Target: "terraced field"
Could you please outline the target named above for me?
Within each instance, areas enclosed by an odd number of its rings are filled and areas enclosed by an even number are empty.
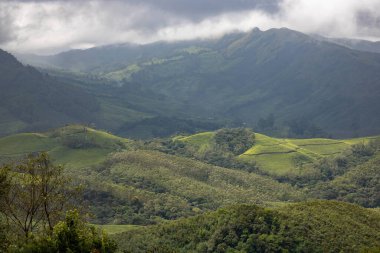
[[[269,173],[277,175],[282,175],[294,171],[296,167],[302,171],[302,165],[309,163],[323,157],[340,154],[346,150],[352,145],[360,143],[365,143],[372,139],[380,137],[368,137],[345,140],[325,139],[320,138],[310,139],[287,139],[273,138],[260,134],[256,134],[256,145],[239,156],[240,159],[247,161],[255,161],[261,168]]]
[[[312,139],[296,139],[274,138],[261,134],[255,133],[256,141],[254,146],[242,154],[237,157],[244,161],[257,163],[260,167],[260,169],[272,175],[283,175],[291,172],[297,174],[305,172],[309,169],[304,165],[308,164],[318,159],[325,157],[339,154],[350,148],[353,144],[365,143],[372,139],[380,138],[380,136],[359,138],[343,140],[316,138]],[[206,132],[184,137],[177,137],[175,140],[181,141],[191,146],[199,152],[204,152],[211,148],[214,143],[215,132]]]

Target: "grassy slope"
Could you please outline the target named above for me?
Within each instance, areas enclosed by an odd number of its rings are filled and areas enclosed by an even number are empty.
[[[119,244],[120,248],[126,252],[150,252],[162,250],[169,252],[253,252],[252,250],[263,252],[280,252],[279,247],[287,249],[293,252],[357,252],[365,248],[380,247],[380,214],[372,210],[341,202],[329,201],[315,201],[311,202],[303,202],[269,210],[251,206],[236,206],[201,215],[196,217],[174,221],[159,225],[139,228],[132,231],[114,235]],[[256,248],[250,248],[256,244]]]
[[[26,133],[18,134],[6,137],[0,139],[0,161],[5,162],[21,157],[33,152],[48,152],[55,163],[64,165],[70,168],[79,168],[97,164],[105,160],[107,155],[120,149],[123,145],[128,143],[129,140],[114,136],[105,132],[99,131],[88,128],[84,134],[84,126],[72,125],[44,133]],[[64,145],[64,138],[71,136],[82,137],[85,135],[95,143],[96,143],[96,147],[79,149],[71,148]]]
[[[96,184],[88,184],[89,190],[93,192],[89,198],[92,202],[91,206],[93,213],[106,213],[105,218],[95,221],[105,223],[122,223],[137,222],[123,219],[137,215],[141,218],[152,221],[158,219],[173,219],[192,215],[209,210],[214,210],[222,206],[238,203],[253,203],[273,206],[282,201],[296,201],[302,199],[303,195],[293,187],[278,182],[272,179],[252,173],[213,166],[196,160],[169,155],[154,151],[140,151],[127,151],[114,154],[99,170],[90,169],[82,172],[85,179]],[[103,199],[93,199],[98,198],[105,195]]]
[[[307,163],[323,157],[340,154],[349,148],[352,144],[365,143],[374,137],[368,137],[345,140],[323,139],[318,138],[314,139],[281,139],[273,138],[259,134],[256,134],[257,144],[240,156],[241,159],[248,160],[254,160],[266,171],[273,174],[280,175],[291,172],[297,165],[297,160],[301,163]]]
[[[367,137],[344,140],[324,139],[320,138],[308,139],[288,139],[274,138],[261,134],[256,133],[256,144],[250,149],[239,156],[239,159],[250,162],[253,161],[257,163],[260,167],[260,169],[274,175],[281,175],[293,172],[302,173],[302,169],[300,165],[305,163],[309,163],[323,157],[339,154],[343,152],[351,146],[351,145],[359,143],[365,143],[372,139],[380,137]],[[200,152],[203,152],[212,146],[214,133],[212,132],[206,132],[184,137],[177,137],[176,140],[182,141],[192,146]]]

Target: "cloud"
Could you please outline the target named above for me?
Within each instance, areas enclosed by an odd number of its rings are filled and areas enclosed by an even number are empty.
[[[12,1],[2,0],[0,4],[0,46],[11,51],[42,53],[52,53],[73,48],[84,48],[108,44],[128,42],[147,43],[159,40],[165,40],[169,41],[220,36],[228,32],[236,30],[246,31],[255,27],[266,29],[280,27],[286,27],[308,33],[315,33],[327,36],[361,38],[380,40],[380,0],[331,0],[327,1],[315,0],[163,0],[85,0],[81,1],[67,0],[16,0]]]
[[[10,14],[11,12],[11,8],[7,6],[1,7],[0,5],[0,44],[8,42],[14,39],[13,26],[13,18]]]

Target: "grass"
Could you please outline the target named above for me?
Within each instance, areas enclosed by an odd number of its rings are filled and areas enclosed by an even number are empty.
[[[195,147],[200,151],[204,151],[211,147],[215,133],[213,132],[204,132],[202,133],[198,133],[190,136],[177,138],[175,139],[186,143],[187,143]]]
[[[372,139],[380,137],[366,137],[343,140],[327,139],[323,138],[299,139],[273,138],[262,134],[256,133],[256,142],[254,146],[242,154],[237,157],[240,159],[247,162],[256,162],[260,167],[260,169],[272,175],[280,176],[290,173],[304,173],[303,165],[324,157],[340,154],[351,147],[352,144],[365,143]],[[183,137],[176,138],[176,140],[182,141],[194,147],[199,152],[203,152],[212,147],[213,143],[214,132],[207,132]]]
[[[339,154],[350,148],[351,145],[366,142],[375,137],[368,137],[345,140],[324,139],[320,138],[308,139],[288,139],[274,138],[260,134],[256,134],[256,145],[238,157],[241,159],[249,162],[254,161],[259,165],[261,169],[271,174],[278,175],[282,175],[296,171],[296,167],[299,167],[301,161],[303,164],[311,162],[323,157]]]
[[[109,154],[119,150],[128,145],[129,141],[126,139],[115,136],[105,132],[96,130],[86,127],[86,131],[83,126],[77,125],[71,125],[44,133],[26,133],[13,135],[6,137],[0,139],[0,162],[8,162],[25,156],[33,152],[47,152],[55,163],[58,164],[64,165],[69,168],[82,168],[97,164],[105,160]],[[71,148],[65,145],[64,140],[68,136],[81,138],[85,137],[92,140],[94,147],[86,148]]]

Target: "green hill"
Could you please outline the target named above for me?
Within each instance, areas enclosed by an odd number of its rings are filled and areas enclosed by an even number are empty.
[[[379,250],[380,244],[380,217],[379,213],[350,204],[339,202],[316,201],[297,203],[274,209],[266,209],[255,206],[244,205],[221,209],[215,212],[204,214],[196,217],[170,222],[160,225],[135,229],[130,232],[126,232],[113,236],[119,243],[119,248],[125,252],[359,252],[366,249]]]
[[[47,151],[54,163],[63,165],[68,168],[68,172],[73,175],[85,185],[85,200],[94,216],[92,222],[100,224],[150,224],[194,215],[232,204],[245,203],[259,204],[263,206],[279,206],[288,201],[292,202],[312,198],[338,199],[371,207],[378,207],[378,153],[366,154],[366,148],[363,144],[377,137],[360,138],[347,140],[317,139],[285,139],[273,138],[260,134],[252,135],[252,131],[245,129],[225,129],[214,132],[205,132],[187,136],[177,136],[169,140],[154,140],[150,142],[133,141],[115,136],[105,132],[78,125],[72,125],[42,133],[26,133],[0,138],[0,163],[10,162],[24,157],[29,153]],[[294,180],[279,180],[280,176],[301,175],[308,171],[315,172],[315,177],[294,178]],[[355,156],[350,145],[359,143],[357,152],[365,152]],[[222,157],[222,164],[206,157]],[[305,188],[300,189],[285,183],[285,181]],[[249,167],[238,167],[242,164]],[[247,136],[253,139],[247,141]]]
[[[81,168],[100,163],[105,160],[110,153],[122,150],[128,145],[129,141],[126,139],[114,136],[105,132],[78,125],[73,125],[61,128],[43,133],[25,133],[13,135],[6,137],[0,138],[0,161],[7,162],[19,159],[30,153],[37,152],[48,152],[54,162],[70,168]]]
[[[252,173],[214,166],[192,159],[165,154],[155,151],[136,150],[117,153],[108,158],[106,162],[98,166],[85,170],[81,170],[78,174],[88,182],[86,198],[89,202],[92,212],[96,214],[96,223],[131,224],[145,224],[154,223],[163,219],[172,219],[194,215],[209,210],[214,210],[219,207],[236,203],[254,203],[264,205],[277,205],[284,201],[294,201],[304,198],[303,194],[294,188],[287,184],[280,183],[270,178]]]
[[[343,140],[337,139],[323,139],[319,138],[307,139],[295,139],[273,138],[256,132],[255,137],[255,143],[253,147],[242,153],[237,156],[239,160],[250,163],[256,163],[262,171],[271,175],[278,176],[286,175],[290,173],[297,174],[301,174],[310,168],[304,165],[310,164],[322,158],[338,155],[349,149],[352,145],[360,143],[368,143],[370,140],[379,139],[380,137],[366,137]],[[187,136],[179,136],[172,139],[176,142],[181,142],[185,144],[192,153],[206,153],[215,147],[215,132],[205,132]]]

